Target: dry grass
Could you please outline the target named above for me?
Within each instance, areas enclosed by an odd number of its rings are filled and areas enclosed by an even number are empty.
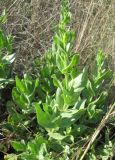
[[[8,19],[7,28],[6,27],[7,32],[11,32],[15,36],[14,49],[17,55],[17,60],[18,68],[23,69],[29,69],[33,60],[36,56],[41,55],[46,51],[51,44],[52,40],[53,32],[53,28],[58,22],[59,18],[59,14],[60,0],[19,0],[21,1],[15,0],[16,1],[10,0],[4,0],[2,6],[2,10],[4,7],[8,9],[9,15]],[[80,65],[84,65],[88,60],[89,64],[93,64],[94,55],[97,53],[98,49],[102,49],[109,57],[109,67],[110,65],[114,71],[115,63],[115,49],[114,44],[115,30],[114,32],[115,27],[115,23],[114,19],[115,15],[115,0],[70,0],[70,5],[72,14],[72,18],[71,27],[76,31],[76,37],[75,50],[80,53],[81,57],[81,61]]]

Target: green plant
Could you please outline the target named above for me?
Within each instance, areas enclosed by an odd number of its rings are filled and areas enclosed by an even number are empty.
[[[3,29],[4,26],[6,21],[7,21],[7,15],[5,9],[2,14],[3,15],[0,15],[0,160],[1,158],[1,150],[2,152],[7,150],[7,146],[3,144],[5,143],[2,141],[1,140],[4,136],[3,130],[3,124],[5,123],[6,113],[7,115],[6,109],[6,105],[7,101],[11,98],[11,93],[12,87],[14,83],[13,74],[13,65],[12,65],[15,59],[15,54],[11,54],[13,53],[12,45],[13,37],[11,35],[7,35]]]
[[[21,108],[21,109],[24,113],[33,112],[31,108],[31,104],[35,97],[35,95],[38,85],[38,79],[35,80],[35,81],[31,79],[32,78],[27,75],[24,75],[24,79],[20,80],[17,76],[16,79],[16,87],[13,88],[12,92],[12,96],[14,101],[17,105],[17,106]]]
[[[9,114],[8,118],[8,122],[5,126],[5,128],[6,128],[12,132],[14,132],[17,138],[17,132],[19,135],[18,138],[19,139],[20,139],[25,135],[27,130],[28,131],[31,126],[32,122],[34,125],[35,115],[35,111],[33,107],[32,106],[32,102],[35,101],[36,98],[35,97],[37,92],[38,84],[39,84],[38,79],[34,80],[29,76],[25,74],[23,79],[21,81],[17,76],[15,80],[16,81],[16,85],[12,90],[12,97],[13,101],[11,101],[11,100],[7,102],[7,110]],[[20,136],[21,134],[21,137],[19,137]],[[28,135],[28,132],[27,133]]]
[[[54,42],[51,49],[49,51],[43,58],[43,64],[41,64],[36,60],[37,65],[40,66],[39,71],[39,86],[38,84],[38,80],[33,81],[29,76],[24,76],[24,79],[20,80],[17,76],[16,79],[16,87],[13,88],[12,93],[13,100],[16,105],[15,113],[11,109],[10,114],[9,122],[12,126],[20,123],[22,119],[24,123],[28,121],[29,117],[33,116],[35,119],[35,113],[36,111],[37,122],[38,128],[34,130],[36,136],[30,140],[20,137],[18,137],[19,141],[13,141],[12,144],[13,148],[17,151],[17,154],[11,155],[13,159],[19,159],[30,160],[28,159],[39,160],[46,159],[51,160],[55,159],[66,160],[71,159],[76,149],[80,156],[82,153],[82,149],[83,144],[87,142],[87,140],[94,131],[97,124],[99,123],[107,109],[106,101],[107,97],[107,91],[105,87],[105,80],[112,78],[112,74],[111,70],[105,68],[105,57],[102,51],[99,51],[97,55],[95,64],[94,71],[91,76],[88,73],[88,66],[85,66],[81,71],[78,66],[79,58],[79,54],[73,53],[72,46],[74,38],[74,32],[67,26],[70,21],[71,15],[68,9],[68,0],[63,0],[62,3],[60,21],[55,34],[54,38]],[[96,156],[92,153],[88,155],[93,158]],[[5,159],[10,159],[8,154]],[[9,111],[10,110],[11,103],[8,107]],[[36,99],[35,93],[38,94]],[[26,123],[28,128],[28,123]]]
[[[4,11],[2,15],[0,17],[0,89],[4,88],[8,83],[12,83],[13,81],[12,77],[11,79],[11,74],[12,70],[11,65],[14,61],[15,60],[15,56],[16,55],[12,54],[12,41],[13,39],[11,35],[7,35],[9,36],[5,35],[5,34],[2,29],[2,25],[6,22],[7,16],[6,12]],[[7,53],[4,57],[4,52],[6,53],[7,51]]]

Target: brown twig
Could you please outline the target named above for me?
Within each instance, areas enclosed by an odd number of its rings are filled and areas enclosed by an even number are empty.
[[[95,140],[100,132],[107,122],[115,106],[115,102],[113,105],[109,107],[110,109],[102,120],[101,122],[93,134],[90,141],[89,142],[83,154],[80,159],[81,160],[83,160],[88,151]]]

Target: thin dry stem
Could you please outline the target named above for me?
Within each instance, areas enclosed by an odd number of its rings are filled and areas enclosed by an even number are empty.
[[[99,134],[100,132],[103,128],[109,119],[110,116],[113,111],[113,110],[115,106],[115,102],[113,105],[108,108],[110,108],[106,115],[105,116],[102,120],[101,122],[91,137],[91,138],[87,146],[80,159],[81,160],[83,160],[85,157],[88,151],[95,140]]]

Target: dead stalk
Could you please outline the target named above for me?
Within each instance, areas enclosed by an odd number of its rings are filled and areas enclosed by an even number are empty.
[[[93,134],[90,141],[89,142],[83,154],[80,159],[81,160],[83,160],[91,146],[99,134],[102,129],[105,125],[109,119],[110,116],[115,106],[115,102],[113,105],[108,108],[110,108],[106,115],[105,116],[102,120],[101,122]]]

